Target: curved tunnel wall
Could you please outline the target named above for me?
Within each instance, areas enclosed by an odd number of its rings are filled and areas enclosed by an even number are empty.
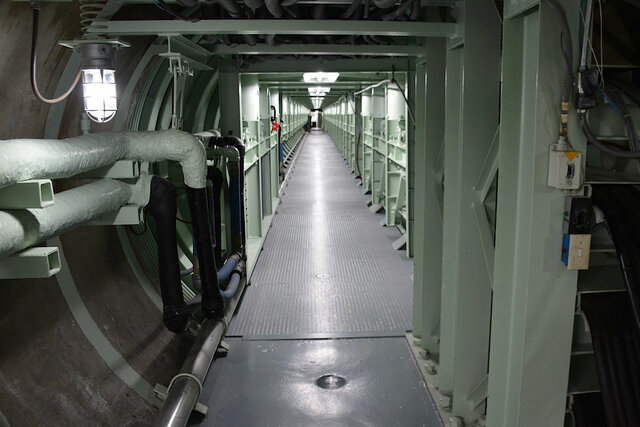
[[[79,228],[49,243],[60,245],[64,259],[62,273],[49,279],[27,280],[0,280],[0,410],[12,425],[149,425],[155,410],[152,388],[157,382],[166,386],[182,364],[192,341],[190,334],[177,336],[165,330],[158,301],[154,297],[158,292],[157,277],[141,256],[139,267],[123,249],[120,238],[124,231],[115,227],[94,226]],[[9,102],[0,103],[0,139],[20,137],[43,137],[46,132],[56,132],[50,136],[62,138],[79,135],[82,106],[77,89],[67,101],[58,127],[51,127],[50,107],[36,100],[29,85],[28,55],[31,32],[31,10],[28,3],[1,2],[0,7],[0,61],[0,91]],[[38,80],[42,93],[52,95],[70,58],[70,51],[56,45],[57,40],[69,40],[79,37],[78,11],[76,3],[44,4],[41,14],[38,67]],[[104,131],[133,122],[140,103],[134,101],[145,91],[159,95],[160,100],[137,117],[137,128],[158,129],[167,127],[171,112],[170,86],[162,85],[164,79],[150,81],[145,78],[160,65],[153,57],[143,72],[128,104],[120,103],[119,120],[103,125],[92,124],[92,132]],[[117,64],[118,94],[119,100],[154,39],[137,38],[130,48],[119,52]],[[55,182],[56,192],[78,184],[70,180]],[[148,280],[146,289],[139,279]],[[134,8],[124,13],[136,13]]]
[[[85,226],[47,242],[60,247],[63,265],[61,273],[49,279],[27,280],[0,280],[0,411],[12,425],[45,425],[51,423],[73,425],[148,425],[153,419],[158,403],[152,391],[156,383],[167,385],[182,364],[193,340],[189,333],[177,336],[167,331],[162,323],[155,240],[144,226]],[[82,105],[79,87],[64,104],[52,107],[41,103],[33,96],[29,83],[28,56],[31,34],[31,10],[28,3],[1,2],[0,7],[0,91],[9,102],[0,103],[0,140],[21,137],[43,137],[64,138],[79,135]],[[172,80],[165,61],[159,60],[156,38],[125,39],[133,46],[118,52],[116,77],[118,85],[119,112],[114,120],[102,125],[91,123],[93,132],[166,129],[170,126],[172,110]],[[57,41],[74,39],[80,36],[77,3],[45,3],[41,11],[38,68],[38,80],[41,92],[50,97],[75,71],[72,66],[65,75],[65,67],[74,61],[69,50],[56,45]],[[220,109],[217,73],[198,72],[187,80],[185,87],[184,129],[193,132],[219,127]],[[190,226],[178,222],[179,251],[182,268],[190,267],[193,258]],[[293,140],[299,137],[292,100],[283,99],[287,138]],[[182,182],[180,169],[167,165],[152,165],[153,172],[167,175],[176,183]],[[56,192],[79,185],[79,180],[54,181]],[[141,12],[133,6],[122,8],[116,17],[134,17]],[[178,215],[187,219],[189,215],[183,192]],[[191,289],[190,277],[184,277],[183,290]]]

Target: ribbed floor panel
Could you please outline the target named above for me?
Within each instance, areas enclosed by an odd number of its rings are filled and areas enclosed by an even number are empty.
[[[390,244],[401,235],[395,228],[382,228],[379,223],[383,216],[371,213],[365,203],[368,197],[362,194],[362,189],[347,168],[330,137],[325,134],[312,134],[307,139],[300,153],[257,264],[238,313],[231,323],[227,336],[241,336],[254,339],[342,337],[402,335],[411,328],[412,264],[403,251],[395,251]]]

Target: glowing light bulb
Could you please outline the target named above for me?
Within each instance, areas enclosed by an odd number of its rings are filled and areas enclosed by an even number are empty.
[[[84,106],[85,111],[90,119],[98,123],[103,123],[107,122],[113,118],[117,111],[117,102],[115,72],[113,69],[104,69],[96,68],[94,69],[82,69],[82,75]]]

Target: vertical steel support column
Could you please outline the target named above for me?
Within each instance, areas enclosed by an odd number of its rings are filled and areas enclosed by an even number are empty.
[[[414,238],[415,216],[414,208],[415,200],[415,164],[414,153],[416,142],[416,127],[413,123],[408,112],[409,106],[406,107],[405,123],[407,139],[406,146],[405,166],[406,182],[405,192],[406,208],[406,255],[410,258],[414,256]],[[415,111],[417,90],[416,71],[411,71],[407,73],[407,98],[412,109]]]
[[[426,63],[417,67],[416,100],[416,131],[415,164],[416,169],[415,224],[415,247],[414,296],[414,335],[416,328],[420,331],[421,347],[429,352],[433,356],[439,353],[442,276],[442,238],[443,234],[442,221],[442,165],[438,164],[444,136],[445,116],[445,75],[446,43],[445,39],[429,39],[424,46],[430,58]]]
[[[445,177],[443,187],[443,236],[442,259],[441,329],[439,382],[440,390],[446,394],[451,394],[453,387],[453,367],[455,334],[456,304],[455,300],[458,284],[458,251],[461,220],[460,215],[461,210],[460,181],[459,173],[460,167],[461,111],[462,47],[454,49],[448,49],[446,53],[445,123],[443,172]]]
[[[503,55],[503,88],[499,164],[500,172],[496,239],[494,281],[494,299],[492,315],[490,375],[488,385],[487,425],[498,427],[523,426],[550,426],[563,424],[568,381],[577,278],[576,271],[568,271],[560,261],[565,193],[547,187],[548,155],[549,145],[556,140],[559,127],[559,110],[560,90],[564,68],[559,42],[560,30],[556,17],[548,6],[526,8],[505,4]],[[579,16],[576,2],[563,1],[576,45]],[[572,111],[569,126],[569,138],[574,148],[585,152],[585,146]]]
[[[477,184],[481,179],[498,124],[499,112],[501,19],[491,0],[468,1],[459,6],[465,28],[464,44],[447,53],[447,93],[446,103],[453,101],[451,117],[447,117],[447,135],[445,143],[445,184],[442,311],[440,369],[441,389],[453,395],[453,415],[461,417],[469,423],[485,412],[468,401],[472,393],[486,378],[488,369],[491,304],[491,284],[493,264],[489,270],[486,257],[493,259],[493,242],[484,240],[487,220],[482,198],[478,195]],[[460,127],[458,132],[451,132],[456,125]],[[459,103],[458,116],[455,110]]]

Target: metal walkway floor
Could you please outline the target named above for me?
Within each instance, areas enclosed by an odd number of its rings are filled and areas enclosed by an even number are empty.
[[[230,324],[227,339],[231,347],[228,355],[215,361],[205,382],[201,402],[210,408],[206,418],[192,420],[193,424],[231,426],[443,426],[416,365],[404,335],[411,328],[412,263],[403,252],[395,251],[390,244],[400,236],[396,228],[383,228],[378,223],[384,216],[374,214],[367,208],[365,196],[328,135],[314,132],[304,142],[252,277],[238,312]],[[320,388],[315,382],[324,375],[334,375],[345,380],[343,387],[331,389]],[[329,385],[340,385],[343,381],[334,379]]]
[[[366,201],[371,196],[364,196],[328,134],[311,134],[304,143],[267,237],[240,309],[230,327],[228,335],[249,338],[315,338],[320,337],[403,336],[411,327],[412,281],[413,265],[403,251],[395,251],[390,244],[401,235],[395,227],[383,228],[378,224],[384,215],[375,215],[367,208]]]

